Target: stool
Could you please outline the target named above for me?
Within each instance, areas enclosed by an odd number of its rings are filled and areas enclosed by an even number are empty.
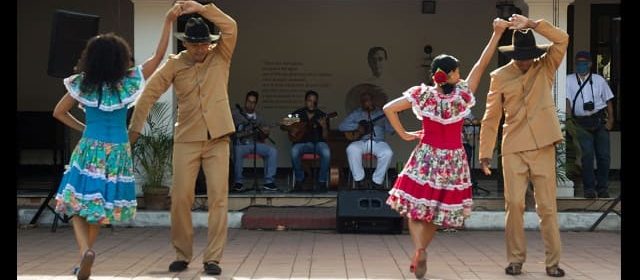
[[[309,153],[306,153],[302,154],[301,159],[303,166],[303,170],[304,168],[304,163],[306,162],[319,160],[320,159],[320,155],[319,154]],[[291,185],[292,189],[295,185],[296,180],[295,179],[295,171],[292,166]],[[314,172],[312,169],[311,172],[313,180],[317,180],[316,176],[313,176]],[[328,188],[329,181],[328,179],[327,182],[327,186]],[[318,165],[316,168],[320,168]]]
[[[253,160],[255,158],[259,160],[263,159],[261,158],[263,157],[258,154],[252,153],[248,153],[250,154],[247,154],[242,158],[246,160],[248,159]]]

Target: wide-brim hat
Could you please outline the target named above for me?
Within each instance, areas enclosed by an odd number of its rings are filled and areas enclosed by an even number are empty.
[[[176,33],[175,36],[178,39],[184,42],[196,43],[209,42],[214,42],[218,40],[219,40],[220,35],[211,35],[211,34],[207,37],[190,37],[186,35],[184,34],[186,33]]]
[[[214,35],[210,34],[209,28],[202,18],[198,17],[191,17],[187,22],[185,26],[185,32],[180,32],[175,34],[175,37],[184,42],[197,43],[217,41],[221,35]]]
[[[533,32],[530,28],[525,30],[517,30],[513,32],[512,41],[512,45],[506,46],[502,46],[498,48],[499,51],[508,57],[515,60],[525,60],[537,58],[544,54],[547,50],[551,44],[536,45],[535,38]]]

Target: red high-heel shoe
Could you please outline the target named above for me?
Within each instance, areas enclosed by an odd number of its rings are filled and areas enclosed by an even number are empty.
[[[426,260],[427,260],[427,256],[426,249],[424,248],[420,248],[418,249],[417,249],[413,258],[412,261],[410,268],[410,272],[414,273],[416,279],[420,279],[423,278],[426,273],[427,269]]]

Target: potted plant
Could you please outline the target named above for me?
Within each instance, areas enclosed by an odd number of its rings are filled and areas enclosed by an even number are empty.
[[[562,133],[564,135],[564,139],[556,145],[556,173],[558,189],[558,196],[569,197],[575,196],[573,191],[574,183],[570,178],[570,175],[573,175],[579,172],[580,148],[578,141],[577,143],[576,131],[581,128],[575,124],[575,122],[570,118],[566,118],[559,112],[558,112]],[[572,136],[570,143],[567,143],[568,136]],[[567,152],[571,149],[571,153]]]
[[[168,198],[169,188],[165,182],[171,176],[171,170],[173,141],[170,106],[166,103],[158,102],[151,108],[147,121],[147,128],[140,136],[132,149],[134,161],[134,167],[141,179],[145,205],[146,209],[157,210],[161,210],[166,209]]]

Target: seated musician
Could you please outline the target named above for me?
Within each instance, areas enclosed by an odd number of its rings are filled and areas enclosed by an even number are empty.
[[[308,90],[305,95],[305,107],[298,109],[291,114],[300,118],[299,124],[293,131],[289,131],[289,136],[293,143],[291,154],[292,165],[295,175],[294,187],[292,192],[298,192],[302,190],[302,185],[305,175],[302,166],[301,158],[304,153],[314,153],[320,155],[320,168],[316,178],[317,182],[314,186],[314,192],[322,193],[327,191],[327,184],[330,159],[330,149],[326,142],[329,132],[329,121],[326,113],[317,108],[317,104],[319,97],[318,93],[312,90]]]
[[[356,109],[345,118],[339,126],[339,130],[344,132],[348,140],[354,141],[348,145],[346,150],[350,169],[357,188],[368,188],[363,167],[363,154],[372,153],[377,159],[377,165],[371,179],[371,188],[378,189],[382,189],[382,184],[389,165],[393,156],[393,152],[390,147],[385,141],[385,133],[391,133],[394,131],[381,109],[375,107],[371,93],[365,92],[360,95],[360,102],[361,106]]]
[[[258,101],[259,95],[256,91],[249,91],[246,95],[245,100],[244,109],[238,108],[232,111],[232,116],[236,131],[233,143],[234,175],[235,183],[231,190],[235,192],[241,192],[246,190],[243,186],[243,159],[246,154],[256,154],[262,157],[265,163],[264,170],[264,182],[263,189],[269,191],[277,191],[279,190],[274,183],[277,167],[277,150],[272,146],[263,143],[268,136],[269,130],[269,126],[265,124],[262,118],[258,116],[255,110]]]

